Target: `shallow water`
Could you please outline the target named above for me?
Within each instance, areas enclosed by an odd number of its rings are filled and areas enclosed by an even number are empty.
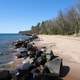
[[[12,45],[11,44],[13,41],[20,40],[28,39],[30,37],[28,36],[17,34],[0,34],[0,66],[3,64],[5,64],[11,61],[12,61],[14,56],[13,57],[14,50]]]

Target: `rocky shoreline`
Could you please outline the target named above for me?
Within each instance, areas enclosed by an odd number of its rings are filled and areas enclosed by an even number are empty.
[[[0,70],[0,74],[3,76],[0,76],[0,80],[63,80],[63,76],[62,72],[63,73],[62,71],[64,66],[63,66],[62,62],[64,62],[61,60],[63,59],[58,56],[54,55],[53,51],[44,46],[40,46],[36,44],[35,44],[37,40],[37,43],[39,39],[36,35],[36,37],[32,37],[28,40],[20,41],[18,41],[14,43],[15,49],[18,52],[15,54],[15,58],[14,61],[10,63],[7,65],[8,69],[6,70]]]

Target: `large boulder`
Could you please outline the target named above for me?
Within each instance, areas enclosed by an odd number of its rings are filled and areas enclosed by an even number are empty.
[[[50,61],[45,64],[45,68],[46,66],[51,74],[55,74],[59,76],[60,74],[60,70],[62,66],[62,59],[58,57]]]

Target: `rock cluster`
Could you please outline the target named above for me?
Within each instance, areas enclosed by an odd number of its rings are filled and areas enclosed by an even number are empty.
[[[18,55],[17,53],[16,56],[18,58],[24,58],[23,64],[20,66],[15,69],[17,70],[15,70],[12,72],[11,72],[7,70],[8,71],[2,70],[0,72],[0,80],[61,80],[60,74],[60,70],[62,66],[62,59],[57,56],[54,55],[52,51],[53,50],[47,50],[46,47],[38,48],[32,41],[38,37],[32,37],[34,38],[30,38],[30,40],[20,41],[18,41],[14,44],[17,51],[19,51]]]

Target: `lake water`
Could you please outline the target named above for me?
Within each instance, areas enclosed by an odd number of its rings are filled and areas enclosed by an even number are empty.
[[[13,58],[12,54],[13,52],[14,51],[10,48],[12,47],[11,44],[12,42],[17,40],[21,40],[24,39],[22,40],[27,39],[30,37],[28,36],[17,34],[0,34],[0,65],[3,64],[10,62]]]

